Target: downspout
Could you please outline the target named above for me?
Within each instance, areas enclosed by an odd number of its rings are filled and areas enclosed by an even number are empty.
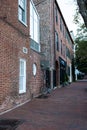
[[[56,53],[55,40],[55,6],[54,8],[55,4],[55,0],[53,0],[53,24],[54,36],[54,61],[57,61],[56,60]],[[54,67],[56,68],[55,62],[54,63]]]
[[[55,0],[52,1],[50,0],[50,33],[51,31],[50,35],[51,33],[50,39],[51,37],[50,42],[51,40],[50,46],[51,50],[50,48],[50,56],[51,66],[50,70],[51,68],[51,88],[53,88],[53,71],[55,68],[55,58],[56,60],[55,55],[56,57],[55,48],[55,25],[54,12],[54,4]]]

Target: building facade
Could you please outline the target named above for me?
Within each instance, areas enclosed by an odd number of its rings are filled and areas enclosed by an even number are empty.
[[[52,88],[51,89],[58,86],[62,85],[65,81],[66,80],[68,80],[68,82],[72,82],[72,66],[73,48],[73,41],[71,36],[64,19],[60,9],[56,0],[33,0],[36,7],[40,16],[40,32],[41,36],[40,37],[42,50],[41,50],[45,55],[42,56],[41,60],[41,65],[44,70],[46,74],[46,82],[50,84],[48,85]]]
[[[42,72],[40,65],[40,49],[39,30],[39,16],[34,5],[32,1],[28,0],[15,0],[12,2],[11,0],[8,0],[4,1],[0,1],[0,112],[9,109],[27,101],[36,96],[40,93],[40,89],[43,81]],[[33,20],[33,26],[31,22]],[[37,27],[37,29],[34,28]]]
[[[73,41],[70,34],[65,22],[63,16],[56,0],[14,0],[12,4],[12,0],[7,0],[5,1],[0,1],[0,112],[4,111],[6,110],[17,106],[28,101],[34,97],[38,96],[41,92],[41,87],[45,86],[51,89],[53,89],[63,84],[65,80],[65,79],[66,74],[70,82],[72,82],[72,63],[73,49],[72,51],[73,45]]]

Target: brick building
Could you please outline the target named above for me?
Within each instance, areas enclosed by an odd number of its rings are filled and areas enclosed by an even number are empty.
[[[72,57],[73,53],[72,49],[73,45],[73,41],[70,35],[69,31],[67,27],[60,9],[56,0],[14,0],[12,4],[12,0],[1,0],[0,3],[0,112],[11,108],[23,103],[40,94],[40,92],[41,86],[46,85],[46,86],[51,88],[52,89],[55,87],[60,86],[58,85],[63,84],[64,80],[65,73],[67,73],[69,78],[69,81],[72,82]]]
[[[13,0],[15,1],[9,0],[0,0],[0,111],[5,111],[3,110],[9,109],[27,101],[36,96],[40,93],[40,88],[42,84],[43,81],[42,72],[40,65],[40,49],[39,30],[39,16],[35,7],[32,1],[28,0]],[[32,26],[31,24],[32,18],[33,20],[33,24]],[[31,26],[31,28],[30,29],[30,24]],[[30,4],[31,1],[31,6]],[[31,7],[31,12],[30,10]],[[37,29],[34,28],[36,27]],[[32,30],[33,27],[33,32]],[[39,34],[37,35],[34,34]]]
[[[72,66],[73,48],[73,41],[66,24],[60,9],[56,0],[33,0],[36,7],[40,16],[40,35],[41,45],[41,51],[43,54],[41,60],[41,65],[44,71],[45,71],[46,77],[46,84],[51,87],[51,89],[60,85],[65,81],[65,75],[67,75],[70,83],[71,81],[72,83]]]

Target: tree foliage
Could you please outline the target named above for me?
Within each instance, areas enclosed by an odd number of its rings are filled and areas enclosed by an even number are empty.
[[[83,39],[77,38],[76,41],[76,54],[75,52],[76,56],[75,60],[76,62],[75,61],[77,68],[77,69],[81,71],[82,72],[86,73],[87,75],[87,41]]]
[[[75,64],[78,70],[87,74],[87,0],[74,0],[77,1],[77,6],[78,4],[76,11],[76,13],[74,17],[74,21],[78,26],[76,38],[75,43],[76,48],[75,46],[76,51],[75,56],[76,54],[75,60]],[[83,18],[84,22],[83,24],[80,16],[80,13]]]

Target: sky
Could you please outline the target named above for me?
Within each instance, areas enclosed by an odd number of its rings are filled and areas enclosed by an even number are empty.
[[[64,18],[67,26],[68,26],[69,31],[73,31],[74,35],[76,35],[77,26],[73,21],[75,13],[76,8],[76,4],[74,0],[57,0],[58,2],[58,4],[60,8]]]

